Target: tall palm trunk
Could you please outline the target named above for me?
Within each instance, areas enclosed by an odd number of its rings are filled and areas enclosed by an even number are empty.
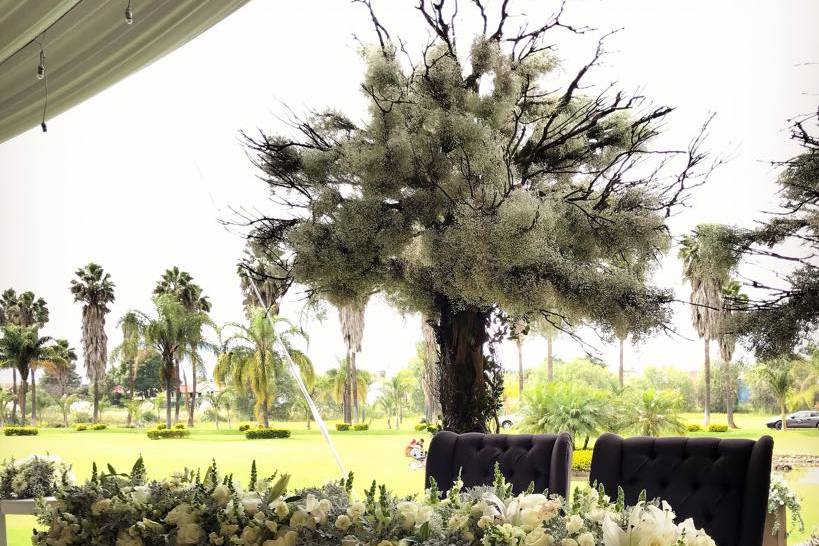
[[[704,339],[704,380],[705,384],[704,395],[704,424],[706,428],[710,425],[710,420],[711,383],[710,356],[710,341],[707,335]]]
[[[187,427],[194,427],[194,415],[197,392],[196,363],[191,359],[192,373],[192,392],[189,396],[190,400],[188,411],[188,422]]]
[[[785,401],[781,399],[780,404],[781,429],[782,430],[787,430],[786,407]]]
[[[352,411],[351,398],[352,392],[351,369],[351,351],[348,350],[345,365],[344,392],[343,395],[343,418],[345,423],[352,423]]]
[[[18,390],[18,402],[20,409],[21,423],[24,427],[26,424],[26,399],[27,381],[21,372],[21,381]]]
[[[621,389],[624,387],[624,338],[619,338],[619,385]]]
[[[96,378],[93,382],[93,422],[95,423],[99,422],[100,417],[99,404],[99,383]]]
[[[554,366],[553,363],[553,340],[551,334],[546,337],[547,341],[547,379],[551,382],[553,379]]]
[[[353,405],[353,418],[355,423],[359,423],[359,416],[360,408],[359,410],[358,387],[356,361],[356,356],[355,352],[351,352],[350,356],[351,372],[351,394]]]
[[[518,374],[519,400],[522,400],[522,396],[524,388],[524,379],[523,358],[523,354],[522,350],[523,346],[523,335],[518,335],[515,340],[517,349],[518,357]]]
[[[17,379],[17,372],[16,368],[12,368],[13,376],[12,392],[14,396],[13,397],[13,402],[11,418],[12,422],[16,423],[17,419],[18,399],[19,397]]]
[[[32,425],[37,425],[36,398],[36,371],[33,367],[31,370],[30,380],[31,386],[30,385],[31,397],[31,421]]]
[[[175,358],[175,374],[176,378],[175,385],[175,401],[174,420],[174,424],[178,423],[179,419],[181,399],[181,381],[180,364],[178,358]]]
[[[266,394],[264,398],[263,410],[262,408],[263,423],[265,428],[269,428],[269,400]]]
[[[734,406],[736,394],[736,390],[730,370],[730,362],[723,360],[723,374],[726,379],[725,396],[726,415],[727,423],[730,428],[736,429],[738,428],[734,420]]]
[[[130,383],[129,388],[129,397],[130,401],[133,401],[135,396],[135,381],[136,371],[135,367],[133,363],[131,363]],[[131,412],[128,412],[127,419],[127,426],[130,427],[132,423],[132,416]]]
[[[169,429],[172,427],[171,416],[171,406],[172,408],[171,400],[172,384],[169,378],[166,382],[166,428]]]

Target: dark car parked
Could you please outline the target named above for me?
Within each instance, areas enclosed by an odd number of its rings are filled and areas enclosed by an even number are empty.
[[[786,419],[788,428],[819,428],[819,411],[811,410],[799,411],[787,416]],[[782,429],[782,420],[778,418],[767,423],[767,427],[769,428]]]

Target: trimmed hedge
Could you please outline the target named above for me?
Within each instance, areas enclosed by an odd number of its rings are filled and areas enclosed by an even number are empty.
[[[365,423],[360,423],[358,424],[354,424],[352,428],[352,430],[357,431],[365,431],[369,430],[369,425]]]
[[[90,427],[86,424],[78,424],[74,427],[76,431],[85,431]]]
[[[702,430],[702,428],[699,424],[693,423],[686,425],[686,427],[688,432],[697,432]]]
[[[160,423],[156,425],[155,429],[158,430],[164,430],[167,428],[165,424],[164,423]]]
[[[248,424],[241,424],[238,428],[238,429],[240,432],[244,432],[250,429],[252,425]]]
[[[186,425],[182,423],[178,423],[174,425],[173,428],[177,430],[184,430],[186,429]]]
[[[245,435],[246,439],[265,439],[288,438],[291,434],[290,430],[265,428],[259,429],[249,429],[245,431]]]
[[[350,430],[351,426],[351,424],[347,423],[336,423],[335,427],[337,431],[346,431]]]
[[[147,431],[147,435],[149,439],[155,440],[160,439],[176,439],[185,438],[190,435],[190,431],[186,430],[176,429],[153,429]]]
[[[39,429],[35,427],[27,426],[7,426],[3,428],[5,436],[34,436],[39,434]]]
[[[103,423],[97,423],[90,426],[91,430],[105,430],[107,427],[107,425]]]
[[[727,432],[728,428],[728,424],[710,424],[708,427],[708,431],[711,432],[715,432],[719,433],[723,432]]]
[[[574,450],[572,456],[572,470],[584,472],[590,471],[593,450]]]

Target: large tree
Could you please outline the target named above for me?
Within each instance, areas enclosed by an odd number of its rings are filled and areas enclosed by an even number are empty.
[[[120,345],[114,348],[111,355],[111,361],[119,360],[126,370],[129,387],[129,400],[133,401],[135,397],[137,375],[140,365],[152,356],[156,354],[153,349],[144,346],[140,330],[140,317],[136,312],[130,311],[121,318],[118,324],[121,330],[123,339]],[[129,411],[127,419],[127,426],[132,425],[132,415]]]
[[[727,418],[727,424],[732,428],[738,428],[734,420],[734,409],[737,397],[737,388],[730,367],[736,347],[737,337],[731,326],[732,322],[747,306],[747,295],[741,292],[741,285],[736,279],[731,279],[723,285],[722,294],[723,303],[720,307],[720,331],[717,338],[723,374],[727,383],[725,390],[725,403]]]
[[[605,53],[602,45],[562,88],[554,70],[559,65],[548,40],[556,30],[573,31],[559,13],[545,22],[512,28],[507,0],[494,15],[478,0],[472,2],[483,26],[469,45],[457,42],[454,27],[459,18],[455,2],[421,0],[417,10],[433,36],[417,56],[387,31],[366,0],[380,45],[362,49],[367,68],[361,85],[369,114],[360,122],[332,109],[295,120],[290,131],[247,138],[247,144],[282,214],[251,219],[257,239],[291,253],[293,277],[338,306],[374,292],[384,292],[402,309],[422,312],[433,321],[439,348],[439,392],[445,428],[457,431],[484,430],[498,411],[503,372],[493,356],[492,345],[503,338],[496,330],[498,316],[536,316],[559,323],[555,308],[604,326],[623,314],[665,320],[671,292],[650,285],[628,265],[654,260],[668,247],[667,215],[701,179],[696,172],[705,162],[698,137],[681,152],[658,149],[653,143],[671,110],[609,87],[591,88],[584,79]]]
[[[710,424],[711,384],[710,346],[712,340],[719,339],[722,329],[723,290],[730,279],[729,274],[736,264],[734,253],[724,252],[719,242],[725,230],[722,226],[714,224],[700,224],[693,234],[683,236],[679,251],[679,256],[683,263],[683,277],[690,285],[691,289],[689,301],[693,326],[704,343],[704,359],[703,363],[704,379],[704,423],[706,427]]]
[[[281,317],[269,317],[264,309],[257,307],[252,314],[248,324],[230,324],[237,332],[225,340],[226,349],[220,357],[214,370],[214,377],[220,385],[230,384],[238,391],[250,390],[255,400],[255,411],[257,418],[265,427],[269,427],[269,415],[276,398],[278,381],[283,375],[286,363],[277,346],[282,345],[298,368],[305,384],[313,384],[314,370],[311,362],[305,354],[292,345],[294,338],[301,336],[301,332]],[[282,325],[286,327],[280,332],[276,330],[276,325]]]
[[[35,326],[42,329],[49,319],[49,313],[45,299],[36,297],[32,291],[23,292],[18,295],[14,289],[7,289],[0,296],[0,326],[7,324],[13,324],[23,327]],[[17,392],[17,369],[12,366],[12,372],[13,382],[12,391],[15,395],[12,410],[12,421],[16,420],[16,414],[18,401]]]
[[[271,315],[278,316],[281,301],[292,283],[288,262],[284,259],[283,254],[276,246],[268,246],[256,238],[255,232],[251,232],[244,253],[237,266],[237,273],[240,279],[240,283],[243,296],[243,306],[246,318],[250,319],[254,310],[259,307],[266,308]]]
[[[211,308],[208,298],[203,295],[203,289],[193,281],[193,276],[175,266],[164,272],[154,288],[154,295],[169,295],[175,298],[189,313],[208,313]],[[176,382],[174,422],[178,422],[181,402],[181,382],[180,363],[186,355],[191,363],[192,373],[192,390],[189,395],[187,408],[188,414],[187,423],[190,427],[194,426],[194,414],[197,395],[197,378],[196,367],[201,361],[199,350],[206,346],[200,327],[199,335],[188,338],[186,344],[180,346],[175,357],[176,372],[175,377]]]
[[[40,337],[36,326],[19,326],[8,322],[2,328],[0,339],[0,366],[14,368],[21,378],[21,383],[17,391],[17,395],[22,424],[26,424],[26,415],[27,381],[31,370],[41,361],[56,358],[52,345],[51,337]],[[32,418],[36,418],[36,413],[32,411]]]
[[[74,301],[83,303],[82,314],[82,335],[83,357],[87,376],[93,386],[93,419],[96,423],[100,417],[99,412],[100,396],[99,387],[105,376],[107,360],[107,335],[105,331],[105,317],[110,310],[108,305],[114,301],[114,284],[111,280],[110,274],[105,272],[101,266],[93,262],[75,272],[77,278],[71,280],[70,290],[74,297]]]

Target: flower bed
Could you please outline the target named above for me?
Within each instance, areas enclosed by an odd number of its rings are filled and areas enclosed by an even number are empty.
[[[139,460],[131,474],[119,474],[111,467],[107,473],[96,474],[83,486],[67,486],[58,493],[58,503],[41,508],[38,518],[43,530],[35,530],[32,541],[35,546],[102,544],[121,546],[147,546],[192,544],[278,546],[395,546],[400,545],[456,546],[583,546],[633,544],[654,544],[664,546],[714,546],[713,541],[688,520],[676,526],[668,504],[641,499],[636,507],[625,508],[622,497],[614,502],[590,487],[578,488],[569,503],[559,497],[529,492],[515,496],[497,471],[494,485],[464,489],[459,481],[442,499],[435,485],[420,499],[398,497],[374,483],[359,498],[354,494],[352,477],[317,488],[310,488],[286,494],[289,475],[259,479],[253,464],[250,483],[245,486],[219,474],[215,464],[202,473],[186,471],[161,481],[146,482],[144,468]]]
[[[572,470],[580,472],[590,472],[591,464],[593,450],[574,450],[572,456]]]
[[[27,426],[6,426],[3,430],[5,436],[33,436],[39,434],[38,428]]]
[[[25,459],[5,461],[0,466],[0,500],[28,499],[54,495],[59,488],[73,483],[73,476],[70,471],[70,466],[53,456],[34,455]]]
[[[245,431],[245,437],[248,439],[262,439],[285,438],[290,437],[291,433],[289,430],[279,429],[263,428],[261,429],[249,429]]]

